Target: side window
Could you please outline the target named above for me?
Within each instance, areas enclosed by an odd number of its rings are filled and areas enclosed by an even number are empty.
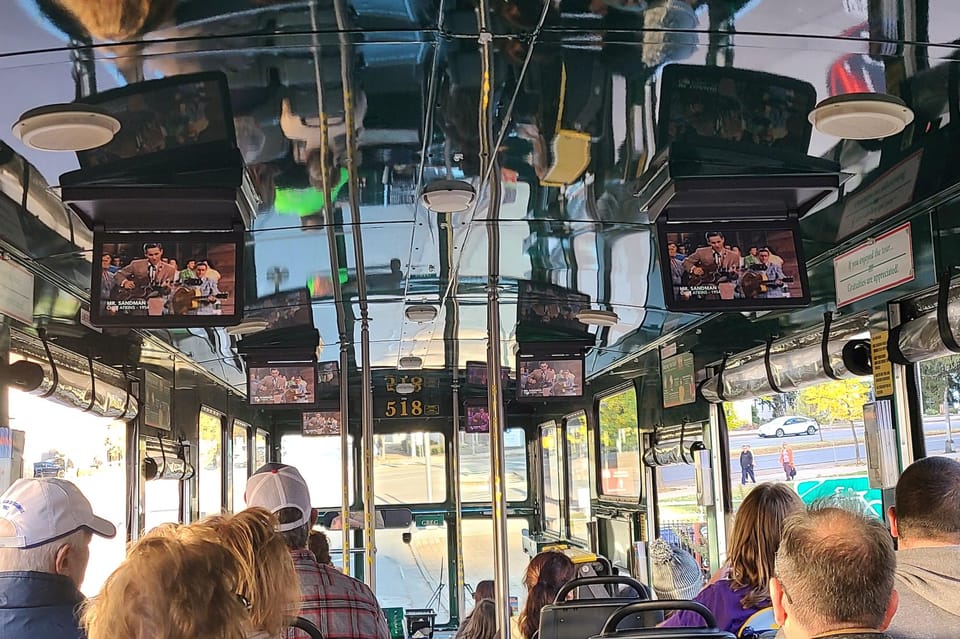
[[[600,455],[601,477],[600,493],[606,495],[631,496],[639,496],[642,483],[642,474],[640,464],[640,445],[638,433],[637,400],[636,389],[632,387],[599,400]]]
[[[223,427],[223,418],[221,414],[203,407],[199,416],[199,466],[198,470],[199,478],[199,514],[200,518],[210,515],[220,513],[223,507],[222,449]]]
[[[562,526],[563,498],[561,475],[562,464],[560,443],[558,439],[558,429],[556,423],[551,420],[540,425],[541,458],[543,473],[543,497],[544,501],[543,510],[544,528],[559,535],[563,534]]]
[[[586,415],[582,411],[566,418],[566,454],[568,462],[568,478],[567,487],[570,536],[584,540],[588,539],[587,522],[591,519],[590,494],[590,463]]]
[[[248,461],[247,438],[250,425],[236,418],[233,423],[232,436],[232,504],[233,512],[239,512],[245,508],[244,495],[247,479],[249,474]]]

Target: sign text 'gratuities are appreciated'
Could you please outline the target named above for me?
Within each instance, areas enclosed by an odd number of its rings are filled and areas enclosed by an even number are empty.
[[[834,259],[834,272],[836,291],[836,302],[838,308],[866,298],[914,279],[914,270],[910,223],[907,222],[842,254]]]

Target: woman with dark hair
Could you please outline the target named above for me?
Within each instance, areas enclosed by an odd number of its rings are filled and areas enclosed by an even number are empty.
[[[736,634],[753,614],[771,605],[768,584],[774,573],[774,561],[780,542],[784,519],[803,508],[800,498],[788,485],[779,483],[764,483],[758,485],[749,493],[737,512],[729,546],[728,565],[717,579],[700,591],[693,600],[706,606],[715,615],[719,629]],[[702,627],[703,619],[696,613],[680,611],[662,623],[661,627]]]
[[[481,599],[476,605],[474,609],[466,618],[456,634],[455,639],[495,639],[497,632],[496,608],[493,599]]]
[[[540,612],[545,605],[553,603],[560,588],[576,576],[576,569],[572,561],[564,553],[555,551],[546,551],[535,556],[528,565],[523,582],[528,591],[525,605],[519,616],[511,619],[511,639],[532,639],[539,628]]]

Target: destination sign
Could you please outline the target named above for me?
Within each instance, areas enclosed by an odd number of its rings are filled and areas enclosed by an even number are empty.
[[[450,415],[449,402],[443,400],[449,394],[442,391],[442,373],[438,371],[393,371],[374,375],[374,419],[408,419],[446,417]],[[400,393],[397,388],[411,392]]]

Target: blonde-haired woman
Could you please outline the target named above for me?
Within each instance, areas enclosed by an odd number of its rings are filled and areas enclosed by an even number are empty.
[[[774,574],[774,559],[779,547],[784,520],[790,515],[802,509],[803,505],[797,494],[786,484],[764,483],[758,485],[749,493],[737,512],[729,546],[728,567],[721,576],[703,589],[693,600],[706,606],[715,615],[719,629],[737,634],[747,619],[760,610],[771,605],[768,587],[769,580]],[[660,625],[664,627],[703,627],[703,619],[694,612],[679,611]]]
[[[99,595],[89,601],[82,615],[88,639],[114,639],[120,637],[135,639],[181,639],[185,637],[202,637],[206,639],[244,639],[248,613],[236,591],[240,571],[231,553],[216,541],[189,535],[181,535],[178,527],[165,526],[148,533],[131,547],[127,557],[106,581]]]
[[[199,529],[208,528],[218,537],[220,542],[231,554],[239,569],[236,591],[248,607],[250,625],[246,633],[247,639],[267,639],[278,636],[297,614],[301,597],[299,582],[288,548],[282,536],[276,531],[277,521],[275,516],[263,508],[250,508],[232,516],[218,515],[203,520],[196,525]]]
[[[99,597],[93,600],[83,615],[89,639],[105,639],[122,636],[134,639],[180,639],[184,637],[202,637],[206,639],[268,639],[279,636],[283,629],[296,614],[300,599],[299,584],[286,544],[276,531],[277,519],[265,509],[253,508],[233,516],[217,515],[188,526],[166,525],[152,531],[132,547],[127,558],[107,581]]]

